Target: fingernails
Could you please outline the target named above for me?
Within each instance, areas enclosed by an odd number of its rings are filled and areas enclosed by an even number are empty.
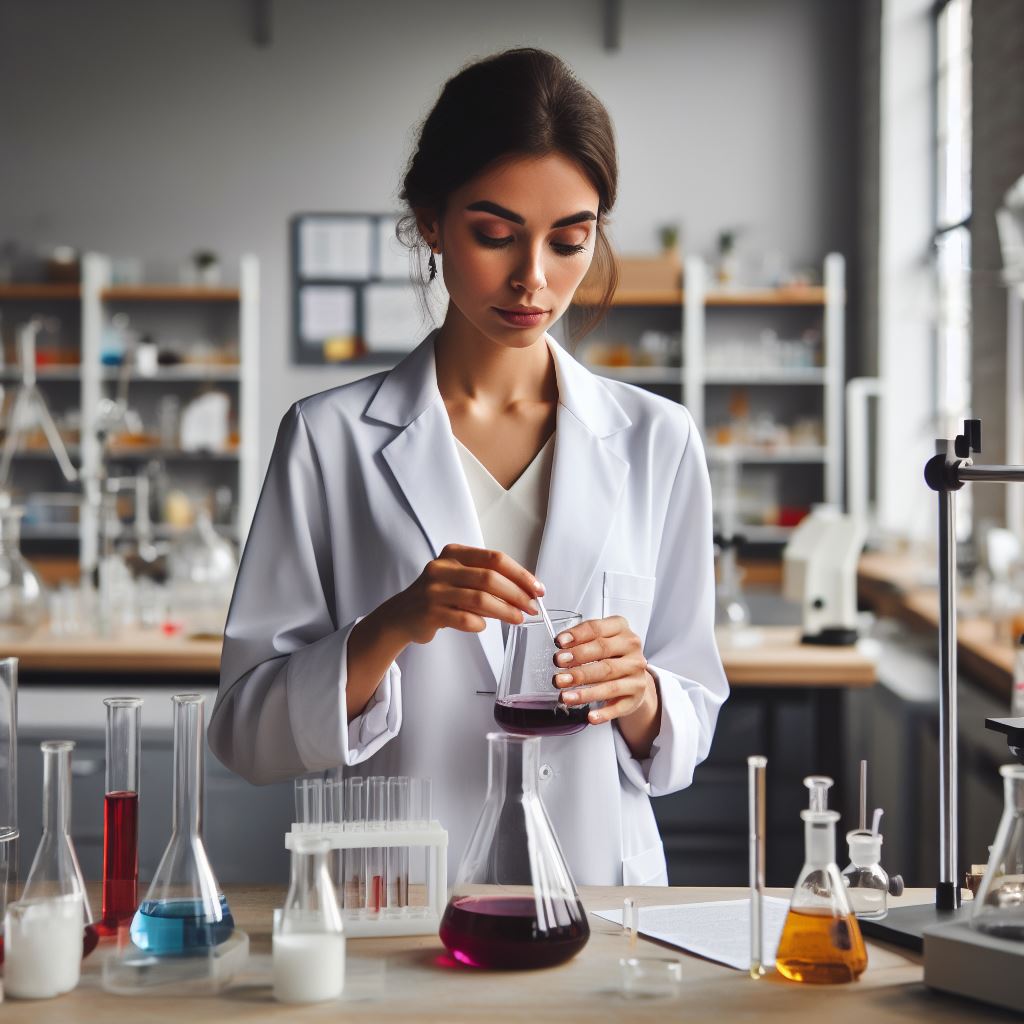
[[[573,690],[569,692],[565,692],[562,696],[563,701],[567,703],[571,703],[576,702],[579,698],[579,694]]]
[[[535,616],[539,614],[539,608],[532,602],[528,607],[529,613]]]
[[[569,673],[561,673],[555,676],[556,683],[563,684],[568,684],[572,682],[574,677]],[[574,698],[579,695],[573,694]]]
[[[535,590],[538,596],[543,596],[546,591],[546,589],[542,583],[534,578],[533,585]]]
[[[570,652],[564,652],[556,655],[555,658],[555,662],[559,665],[564,666],[570,664],[573,660],[573,654]]]
[[[602,716],[599,712],[593,711],[588,714],[588,720],[593,724],[599,724],[602,720]]]
[[[561,646],[565,646],[571,643],[573,638],[571,633],[566,632],[561,634],[557,638],[557,643]]]

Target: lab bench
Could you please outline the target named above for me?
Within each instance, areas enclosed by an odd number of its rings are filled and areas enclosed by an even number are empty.
[[[283,904],[283,887],[228,887],[227,895],[238,927],[250,934],[250,958],[245,971],[221,997],[164,998],[115,996],[102,991],[99,982],[105,943],[84,962],[81,985],[67,995],[45,1002],[6,1002],[1,1015],[12,1024],[52,1019],[72,1024],[102,1019],[132,1021],[235,1021],[348,1019],[362,1021],[427,1022],[528,1020],[550,1022],[662,1022],[674,1019],[720,1021],[785,1019],[791,1024],[827,1020],[832,1024],[875,1024],[926,1018],[930,1021],[1002,1021],[1009,1015],[978,1004],[936,995],[924,987],[920,957],[868,942],[869,968],[856,983],[832,986],[798,985],[772,974],[755,983],[746,974],[640,938],[633,950],[620,928],[590,914],[591,939],[578,956],[562,966],[533,972],[483,971],[453,964],[437,936],[350,939],[347,944],[348,1000],[297,1007],[274,1002],[270,985],[270,937],[272,909]],[[745,888],[583,887],[580,894],[588,911],[621,909],[624,896],[632,896],[642,907],[745,897]],[[619,985],[619,959],[632,956],[680,960],[682,979],[677,995],[660,998],[626,998]],[[893,904],[926,902],[933,896],[931,890],[911,890]]]

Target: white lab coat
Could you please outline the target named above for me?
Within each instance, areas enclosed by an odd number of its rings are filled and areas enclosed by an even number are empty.
[[[502,624],[492,619],[482,634],[442,629],[429,644],[408,646],[388,669],[367,709],[349,722],[346,712],[347,641],[355,622],[411,583],[448,542],[483,547],[480,528],[436,379],[433,332],[394,369],[311,396],[293,405],[283,419],[239,570],[225,631],[218,699],[209,726],[210,747],[225,764],[252,782],[265,783],[344,764],[366,774],[431,776],[436,816],[449,831],[449,875],[453,876],[482,805],[486,788],[486,732],[493,730],[493,695],[503,656]],[[580,610],[585,619],[621,613],[639,635],[661,691],[661,727],[648,760],[635,760],[615,725],[605,723],[569,737],[542,740],[540,792],[578,884],[667,884],[665,858],[649,797],[686,788],[709,749],[718,712],[729,691],[713,636],[714,588],[710,487],[701,441],[685,408],[629,385],[596,377],[551,340],[560,395],[549,503],[536,574],[545,585],[548,608]]]

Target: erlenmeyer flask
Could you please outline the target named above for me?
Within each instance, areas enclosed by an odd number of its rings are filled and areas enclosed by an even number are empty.
[[[805,825],[805,862],[793,891],[789,910],[776,954],[776,967],[783,976],[793,981],[830,984],[855,980],[867,967],[867,955],[857,920],[851,910],[845,885],[835,860],[835,826],[840,814],[827,810],[827,791],[833,780],[822,776],[812,776],[804,780],[810,791],[810,809],[800,813]]]
[[[1024,939],[1024,764],[1009,764],[999,768],[1004,780],[1004,809],[982,882],[973,904],[971,924],[975,929],[1003,938],[1018,940]]]
[[[174,765],[172,831],[170,839],[148,891],[131,924],[131,938],[138,948],[158,954],[200,953],[227,940],[234,930],[233,918],[210,865],[202,839],[202,823],[204,744],[204,698],[196,693],[172,696],[174,715]]]
[[[274,914],[273,945],[273,994],[279,1001],[293,1003],[312,1002],[339,998],[344,988],[345,944],[341,915],[327,865],[330,842],[326,837],[309,834],[300,834],[293,837],[291,852],[291,880],[284,907]]]
[[[510,626],[502,670],[498,685],[494,710],[495,721],[505,731],[520,735],[570,735],[587,727],[590,704],[566,705],[552,679],[558,670],[553,659],[558,652],[542,616],[526,616],[522,624]],[[556,635],[579,624],[583,616],[576,612],[550,610],[549,614]]]
[[[11,641],[22,639],[38,626],[44,615],[46,600],[46,592],[35,572],[20,551],[20,537],[21,519],[25,509],[17,506],[0,507],[0,640]]]
[[[537,790],[540,738],[488,733],[489,767],[486,801],[461,864],[440,927],[440,937],[457,962],[487,968],[545,968],[568,960],[582,949],[589,937],[589,925],[566,863]]]
[[[55,996],[74,988],[78,983],[81,960],[95,948],[98,938],[80,868],[69,830],[71,818],[71,753],[76,744],[68,740],[49,740],[40,744],[43,755],[43,832],[19,900],[8,905],[5,918],[4,952],[6,991],[20,998],[42,998]]]

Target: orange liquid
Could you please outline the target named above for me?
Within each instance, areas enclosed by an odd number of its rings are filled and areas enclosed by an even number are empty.
[[[835,917],[827,910],[789,909],[776,955],[776,967],[783,976],[793,981],[821,984],[835,984],[856,980],[867,968],[867,954],[858,923],[855,916]]]

